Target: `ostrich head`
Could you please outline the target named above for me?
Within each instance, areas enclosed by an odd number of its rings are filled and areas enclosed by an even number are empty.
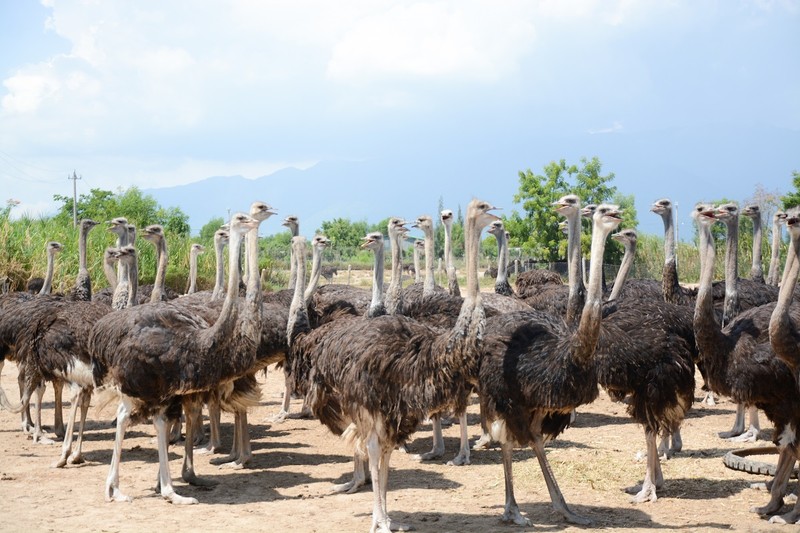
[[[420,251],[424,251],[425,241],[424,239],[418,239],[414,241],[414,247]]]
[[[626,229],[611,235],[613,239],[627,247],[627,246],[632,245],[636,245],[637,241],[637,234],[635,230],[631,229]]]
[[[312,246],[315,248],[323,249],[330,245],[330,240],[326,236],[322,235],[316,235],[312,240]]]
[[[717,209],[712,204],[702,203],[697,203],[692,213],[693,218],[700,226],[712,226],[716,221]]]
[[[743,207],[742,214],[748,217],[753,219],[760,218],[761,216],[760,206],[756,204],[750,204]]]
[[[164,233],[163,226],[156,224],[145,227],[142,231],[142,237],[146,240],[154,244],[158,242],[164,238]]]
[[[228,231],[224,229],[220,229],[215,232],[214,236],[214,240],[215,244],[219,244],[224,245],[228,244],[230,236]]]
[[[363,242],[360,248],[376,251],[384,245],[383,235],[379,232],[373,232],[368,234],[364,237]]]
[[[205,252],[205,248],[204,246],[200,244],[194,243],[193,245],[192,243],[190,250],[190,254],[192,254],[196,256]]]
[[[469,205],[468,209],[474,210],[476,224],[475,229],[480,231],[490,225],[492,222],[502,220],[496,215],[490,212],[498,209],[500,209],[487,202],[475,199]]]
[[[295,215],[288,215],[283,219],[282,225],[289,228],[293,235],[298,231],[299,225],[299,218]]]
[[[611,204],[601,204],[597,206],[592,218],[595,222],[600,224],[598,228],[608,232],[606,235],[618,227],[622,220],[621,217],[622,212],[619,207],[619,206]]]
[[[249,215],[253,218],[259,221],[263,221],[267,219],[271,216],[277,213],[273,208],[264,202],[256,201],[251,204],[249,212]]]
[[[733,220],[738,218],[739,214],[739,209],[737,205],[733,202],[729,202],[721,205],[717,208],[716,218],[726,223]]]
[[[671,214],[672,208],[672,203],[668,198],[663,198],[658,200],[651,205],[651,211],[663,217]]]
[[[89,231],[99,224],[99,223],[91,219],[82,219],[80,222],[80,226],[82,231],[88,232]]]
[[[787,219],[788,216],[786,212],[778,210],[773,216],[773,223],[780,225],[784,223],[786,223]]]
[[[505,236],[505,231],[504,226],[502,220],[494,220],[489,226],[487,231],[498,239],[502,236]]]
[[[454,216],[452,210],[446,209],[441,211],[440,216],[443,223],[447,224],[451,224],[453,220]]]
[[[127,235],[128,220],[123,217],[117,217],[107,222],[109,225],[108,230],[117,235],[121,239],[125,239]]]
[[[581,213],[582,217],[589,219],[591,219],[593,215],[597,208],[597,204],[587,204],[581,209]]]
[[[47,255],[56,255],[54,254],[59,253],[63,250],[63,246],[61,243],[54,241],[50,241],[46,243],[45,247]]]
[[[579,210],[580,200],[577,195],[570,194],[561,197],[561,198],[552,204],[557,212],[564,217],[569,217],[569,215],[575,214]]]
[[[416,220],[412,227],[420,229],[424,232],[427,230],[433,231],[433,225],[432,218],[428,215],[420,215]]]

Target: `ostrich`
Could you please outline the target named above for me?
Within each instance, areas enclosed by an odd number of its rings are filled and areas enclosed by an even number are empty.
[[[192,294],[197,291],[196,286],[198,262],[198,255],[199,255],[205,252],[205,246],[195,243],[190,246],[189,259],[190,272],[189,277],[189,285],[186,294]]]
[[[750,274],[750,279],[755,282],[760,283],[765,283],[763,272],[762,257],[762,225],[760,205],[755,204],[749,204],[744,207],[742,214],[752,219],[753,229],[752,258],[752,264]]]
[[[448,292],[453,296],[460,296],[460,289],[458,283],[454,261],[453,247],[452,242],[452,235],[453,213],[450,209],[441,210],[440,217],[444,227],[445,236],[444,239],[445,249],[444,253],[445,255],[446,269],[448,281]]]
[[[89,232],[100,223],[90,219],[81,219],[79,226],[79,267],[78,274],[76,278],[75,286],[71,292],[69,299],[79,301],[90,301],[92,297],[91,277],[88,270],[87,257],[87,241]]]
[[[282,223],[282,225],[288,227],[292,238],[299,235],[299,218],[295,215],[288,215]],[[289,291],[294,289],[296,281],[296,267],[295,262],[291,256],[292,250],[290,251],[290,270],[288,287]]]
[[[154,245],[156,249],[156,261],[157,265],[155,278],[150,296],[150,303],[160,302],[166,300],[165,287],[165,280],[168,263],[168,256],[166,240],[162,225],[151,225],[146,227],[142,231],[142,237],[146,240]]]
[[[611,236],[625,246],[625,254],[608,304],[604,310],[604,318],[596,356],[598,380],[612,399],[626,402],[628,414],[644,427],[647,452],[647,469],[642,485],[625,489],[633,495],[633,503],[658,500],[656,490],[662,487],[664,482],[659,460],[660,450],[667,457],[681,449],[680,426],[693,401],[695,387],[694,376],[694,339],[691,330],[691,311],[686,307],[659,301],[624,298],[621,302],[617,300],[635,256],[637,237],[635,230],[625,229]],[[656,441],[659,434],[662,438],[661,446],[657,448]]]
[[[404,226],[408,223],[401,218],[395,217],[391,217],[388,222],[387,229],[390,244],[391,260],[391,268],[390,283],[386,292],[385,301],[386,313],[391,314],[403,314],[404,308],[402,285],[402,241],[407,234],[409,229]]]
[[[560,317],[536,311],[500,315],[488,320],[482,346],[479,388],[482,406],[489,422],[492,437],[501,444],[504,470],[506,499],[503,519],[527,526],[530,522],[521,515],[513,493],[512,451],[515,444],[530,444],[536,454],[554,506],[569,522],[587,524],[588,520],[575,514],[567,507],[545,456],[544,443],[562,432],[568,425],[573,408],[594,400],[598,395],[596,367],[594,356],[600,334],[602,289],[600,268],[592,268],[581,315],[577,321],[570,321]],[[606,239],[621,221],[617,206],[601,205],[596,209],[593,219],[591,258],[593,265],[601,265]],[[571,196],[562,200],[557,209],[561,213],[576,216],[579,199]],[[577,260],[570,263],[569,276],[571,294],[576,294],[580,275]],[[570,224],[570,241],[580,232],[578,224]]]
[[[680,285],[677,269],[677,260],[675,244],[674,218],[672,201],[663,197],[652,204],[651,211],[661,217],[664,225],[664,242],[665,260],[662,273],[662,290],[664,300],[671,303],[683,305],[694,305],[697,290],[689,290]]]
[[[475,199],[468,207],[465,225],[465,238],[467,262],[467,292],[458,322],[451,331],[441,332],[405,316],[391,315],[371,319],[367,326],[356,320],[333,323],[325,338],[312,372],[312,387],[309,393],[310,404],[321,421],[332,428],[340,428],[343,419],[353,420],[346,433],[358,452],[367,456],[372,480],[374,506],[371,531],[386,533],[399,524],[392,524],[387,513],[387,491],[390,457],[396,446],[406,440],[422,420],[431,414],[455,408],[456,412],[463,412],[471,387],[468,380],[476,376],[478,366],[477,347],[482,336],[484,316],[477,276],[480,230],[498,218],[489,212],[495,207]],[[290,342],[302,342],[303,328],[291,327]],[[297,323],[290,312],[290,326]],[[379,388],[373,386],[377,381],[386,385]]]
[[[780,248],[782,240],[782,225],[786,223],[787,215],[784,211],[778,211],[773,215],[772,230],[772,240],[770,264],[766,284],[773,286],[777,286],[779,281],[779,270]]]
[[[779,462],[775,479],[772,484],[770,501],[764,506],[752,510],[761,514],[774,514],[781,508],[786,487],[786,479],[795,459],[798,442],[797,438],[800,421],[800,394],[797,389],[797,381],[789,367],[775,355],[770,346],[769,339],[770,319],[777,304],[771,303],[744,311],[722,329],[713,310],[712,285],[715,253],[711,226],[726,210],[715,210],[707,204],[698,204],[693,212],[700,234],[701,275],[694,317],[695,334],[701,357],[705,364],[712,390],[731,397],[740,404],[754,405],[763,410],[775,427],[774,440],[780,451]],[[800,316],[793,312],[794,320],[799,320]]]
[[[25,363],[16,352],[20,333],[27,327],[27,314],[36,308],[28,304],[40,299],[50,301],[49,294],[54,273],[55,256],[63,250],[61,243],[51,241],[46,243],[45,250],[47,258],[46,274],[38,298],[27,292],[10,292],[0,296],[0,361],[0,372],[6,359],[18,362],[18,385],[21,398],[26,395],[26,386]],[[31,434],[35,442],[52,443],[50,439],[45,439],[41,434],[40,423],[38,431],[27,404],[11,405],[4,391],[0,390],[0,406],[13,412],[21,412],[21,423],[23,432]],[[61,399],[63,384],[59,381],[54,381],[55,404],[54,415],[54,431],[57,436],[64,436],[64,430]],[[42,399],[45,390],[43,385],[36,390],[36,406],[37,416],[40,416]],[[46,286],[49,292],[42,293]]]
[[[219,317],[212,326],[200,316],[184,312],[167,302],[135,307],[108,314],[95,324],[89,340],[93,377],[96,384],[103,383],[120,390],[122,397],[117,413],[117,430],[110,471],[105,484],[106,501],[130,501],[119,489],[119,468],[124,432],[133,417],[152,415],[157,434],[159,462],[159,483],[161,496],[177,504],[195,504],[196,499],[178,495],[173,488],[167,455],[168,415],[182,403],[187,414],[185,451],[188,458],[192,452],[193,413],[198,409],[197,395],[239,376],[252,366],[260,334],[260,280],[258,276],[250,276],[245,301],[238,304],[239,258],[242,239],[247,232],[258,228],[259,221],[247,215],[240,213],[233,216],[230,225],[229,267],[230,281]]]

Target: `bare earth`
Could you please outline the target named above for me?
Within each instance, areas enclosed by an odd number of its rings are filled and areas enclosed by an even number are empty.
[[[18,415],[0,411],[0,500],[3,506],[2,531],[101,531],[105,532],[176,531],[369,531],[373,495],[366,488],[354,495],[330,495],[331,484],[347,480],[352,468],[351,451],[315,420],[291,420],[279,425],[263,421],[279,409],[283,373],[272,371],[263,381],[263,404],[250,413],[254,458],[247,470],[224,470],[209,463],[209,456],[195,456],[198,474],[219,483],[211,489],[188,486],[180,480],[182,446],[171,447],[171,468],[178,492],[201,501],[195,506],[174,506],[153,493],[158,468],[153,425],[131,427],[124,443],[120,485],[134,499],[132,503],[106,503],[102,496],[114,439],[113,412],[90,410],[84,453],[86,464],[59,469],[51,468],[61,446],[35,444],[20,431]],[[548,447],[549,458],[569,506],[594,522],[592,527],[628,531],[648,529],[699,531],[732,531],[793,530],[796,526],[773,526],[747,509],[767,502],[767,493],[749,487],[764,477],[726,469],[721,460],[726,451],[742,446],[719,439],[716,433],[731,427],[735,408],[728,400],[711,407],[696,403],[683,427],[684,451],[663,465],[666,484],[655,503],[633,505],[622,489],[642,479],[645,464],[635,457],[644,447],[642,430],[626,417],[623,405],[612,403],[604,393],[594,404],[580,408],[575,425]],[[400,452],[393,453],[388,510],[394,520],[412,524],[419,531],[458,531],[463,532],[557,530],[578,531],[553,510],[536,460],[529,448],[515,453],[516,496],[522,510],[534,524],[529,529],[502,523],[503,476],[498,449],[473,452],[471,466],[449,467],[442,461],[423,464]],[[16,366],[6,363],[1,384],[13,399],[17,397]],[[410,444],[411,452],[427,452],[431,444],[430,426],[425,425]],[[458,444],[458,424],[445,429],[447,459],[454,455]],[[52,389],[48,386],[42,420],[52,425]],[[223,443],[228,446],[232,435],[232,416],[223,414]],[[477,402],[470,407],[470,436],[478,437]],[[296,413],[301,401],[295,400],[292,407]]]

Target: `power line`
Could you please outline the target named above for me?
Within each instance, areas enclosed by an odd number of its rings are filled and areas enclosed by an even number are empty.
[[[4,174],[13,179],[25,182],[45,183],[52,184],[60,180],[56,179],[44,179],[35,177],[30,174],[15,164],[16,159],[1,151],[0,152],[0,162],[4,163],[7,167],[11,168],[15,173],[4,172]],[[55,172],[53,171],[46,170],[46,172]]]

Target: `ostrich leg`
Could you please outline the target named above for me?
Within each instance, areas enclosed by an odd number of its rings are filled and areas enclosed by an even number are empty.
[[[532,446],[537,457],[554,507],[559,512],[566,518],[568,522],[581,525],[588,525],[592,522],[586,518],[576,514],[569,509],[558,486],[546,456],[544,448],[544,443],[541,437],[541,431],[536,433]],[[654,454],[657,461],[657,454]]]
[[[656,434],[649,431],[645,431],[647,455],[647,464],[645,477],[642,485],[628,488],[626,492],[634,495],[631,500],[632,503],[642,503],[646,501],[656,502],[657,498],[656,490],[662,488],[664,480],[660,465],[660,461],[656,443]]]
[[[505,505],[502,520],[506,522],[513,522],[518,525],[525,526],[530,526],[530,521],[521,514],[517,503],[514,496],[513,483],[513,462],[512,458],[513,448],[513,444],[506,442],[501,444],[505,484]]]
[[[176,493],[173,486],[170,474],[168,458],[168,453],[170,426],[170,421],[162,411],[155,415],[153,420],[157,435],[159,463],[159,484],[161,496],[174,504],[181,505],[196,504],[199,502],[194,498],[181,496]],[[187,435],[187,446],[190,450],[192,445]],[[187,419],[187,426],[192,424]]]

